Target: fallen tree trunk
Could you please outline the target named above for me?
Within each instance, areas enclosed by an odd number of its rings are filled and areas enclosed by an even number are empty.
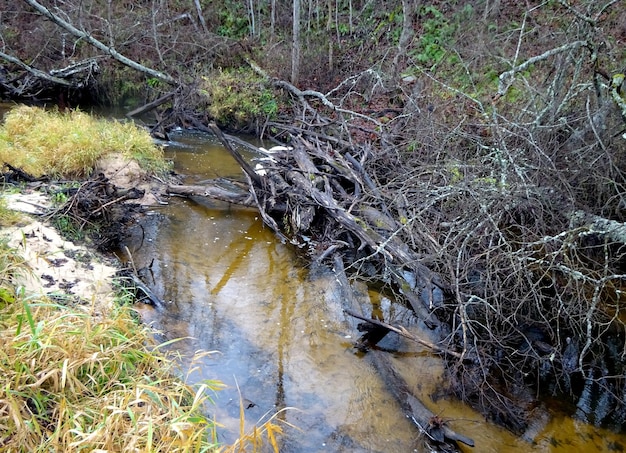
[[[250,194],[231,191],[217,185],[168,185],[165,191],[169,194],[185,196],[200,196],[207,197],[226,202],[251,207],[256,206]]]
[[[153,101],[139,107],[127,113],[126,112],[126,117],[131,118],[135,116],[140,115],[153,109],[159,106],[173,98],[176,94],[176,90],[174,90],[158,98]]]

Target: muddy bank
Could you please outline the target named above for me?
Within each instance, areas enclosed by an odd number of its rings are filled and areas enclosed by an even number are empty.
[[[58,302],[82,305],[109,305],[116,294],[112,282],[120,266],[110,251],[118,246],[130,224],[134,224],[146,205],[154,204],[161,184],[141,170],[137,163],[118,156],[109,156],[101,160],[91,178],[69,184],[38,180],[12,170],[4,174],[4,181],[25,185],[19,193],[5,193],[4,198],[8,208],[25,214],[24,219],[15,226],[3,229],[2,234],[8,237],[8,245],[19,251],[30,271],[17,276],[16,285],[23,287],[27,294],[48,297]]]

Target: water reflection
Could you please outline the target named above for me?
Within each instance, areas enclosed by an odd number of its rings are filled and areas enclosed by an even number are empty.
[[[415,452],[418,432],[404,416],[367,359],[356,355],[351,347],[356,331],[354,320],[346,319],[342,311],[339,289],[330,269],[306,269],[299,264],[292,249],[280,243],[254,212],[207,200],[173,199],[169,206],[159,209],[130,246],[138,266],[151,266],[151,287],[167,303],[163,310],[141,307],[143,318],[162,332],[163,339],[186,338],[172,345],[188,360],[199,350],[220,351],[212,356],[200,358],[192,380],[219,379],[228,387],[216,395],[215,416],[224,427],[220,432],[220,440],[231,443],[239,434],[239,391],[250,407],[245,411],[247,422],[251,424],[281,408],[294,407],[280,414],[281,418],[299,429],[286,429],[281,451],[293,453],[314,452]],[[568,419],[556,418],[534,444],[517,439],[505,431],[484,422],[481,417],[456,401],[432,402],[429,396],[443,379],[440,360],[418,346],[397,338],[388,338],[385,345],[394,356],[394,362],[409,384],[431,409],[445,418],[454,420],[454,428],[475,439],[476,450],[464,446],[464,451],[500,452],[553,451],[612,451],[626,445],[622,436],[596,430]],[[240,169],[221,148],[201,136],[181,137],[181,145],[169,148],[168,155],[173,158],[178,172],[188,175],[186,183],[194,183],[215,176],[241,176]],[[403,324],[416,322],[410,312],[390,303],[387,299],[362,287],[363,298],[370,296],[386,319],[402,319]]]

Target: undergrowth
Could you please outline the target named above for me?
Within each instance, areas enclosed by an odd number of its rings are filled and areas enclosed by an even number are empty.
[[[248,69],[241,68],[237,70],[221,70],[209,77],[203,76],[199,92],[204,96],[209,114],[221,125],[228,125],[233,128],[243,130],[255,130],[253,126],[275,117],[279,109],[278,101],[266,81]]]

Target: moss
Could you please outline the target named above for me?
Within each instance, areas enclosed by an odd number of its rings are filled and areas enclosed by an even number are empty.
[[[242,68],[234,70],[220,70],[210,77],[203,77],[201,82],[200,93],[205,97],[208,113],[220,125],[239,130],[249,129],[256,123],[264,122],[268,118],[273,118],[278,111],[279,104],[268,83],[262,78],[249,69]]]

